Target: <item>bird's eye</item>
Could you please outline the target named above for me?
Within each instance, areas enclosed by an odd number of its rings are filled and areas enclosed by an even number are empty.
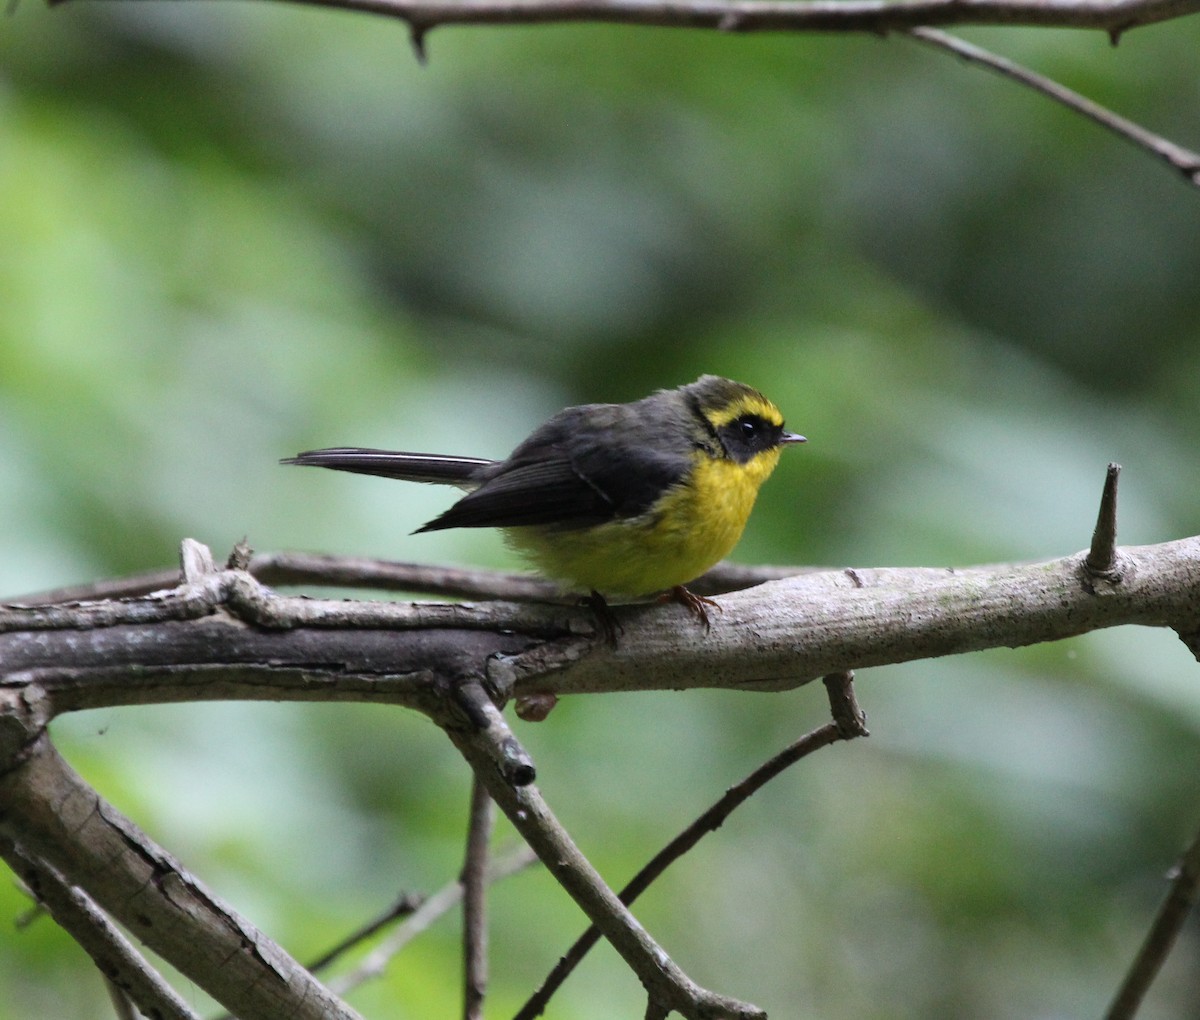
[[[782,429],[760,415],[753,413],[747,413],[733,419],[718,429],[726,454],[738,463],[746,463],[762,452],[769,451],[778,445]]]

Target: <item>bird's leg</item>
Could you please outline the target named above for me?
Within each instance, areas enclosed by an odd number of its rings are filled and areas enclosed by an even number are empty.
[[[585,604],[591,608],[596,618],[599,629],[604,638],[615,649],[618,643],[617,639],[622,630],[620,625],[605,599],[598,591],[592,590],[584,600]]]
[[[673,601],[683,605],[704,627],[707,634],[712,628],[706,607],[712,607],[720,611],[722,607],[712,599],[694,594],[683,585],[677,585],[658,598],[660,602]]]

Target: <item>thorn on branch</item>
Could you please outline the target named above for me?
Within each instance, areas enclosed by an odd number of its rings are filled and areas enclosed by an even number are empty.
[[[1085,570],[1090,577],[1114,581],[1119,580],[1116,549],[1117,531],[1117,490],[1119,474],[1121,469],[1119,464],[1109,463],[1096,525],[1093,534],[1090,549],[1084,563]]]
[[[431,26],[415,20],[409,20],[409,26],[410,44],[413,50],[416,61],[422,67],[428,66],[428,53],[426,39]]]

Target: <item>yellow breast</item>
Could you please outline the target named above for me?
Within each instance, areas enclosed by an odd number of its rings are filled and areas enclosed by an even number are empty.
[[[776,466],[781,451],[777,448],[762,453],[743,465],[697,451],[694,468],[687,483],[671,488],[649,512],[637,518],[609,522],[595,527],[569,531],[534,528],[512,528],[505,531],[508,543],[531,560],[540,572],[579,588],[617,596],[643,596],[692,581],[730,553],[741,536],[760,487]]]

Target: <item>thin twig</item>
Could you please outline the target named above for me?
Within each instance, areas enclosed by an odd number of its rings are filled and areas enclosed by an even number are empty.
[[[917,27],[907,31],[911,37],[936,48],[949,51],[968,62],[980,65],[1036,91],[1073,111],[1082,115],[1147,152],[1176,170],[1191,184],[1200,187],[1200,155],[1144,128],[1074,91],[1013,61],[935,28]]]
[[[274,586],[314,586],[409,593],[461,598],[507,599],[517,601],[562,601],[565,595],[559,585],[532,575],[491,570],[354,557],[281,551],[255,554],[250,558],[247,570],[262,583]],[[178,568],[167,568],[124,577],[61,587],[3,599],[7,604],[44,605],[104,599],[134,598],[178,586],[181,576]],[[689,585],[689,589],[704,595],[721,594],[814,569],[797,567],[749,567],[723,562]]]
[[[1172,886],[1104,1019],[1106,1020],[1130,1020],[1135,1016],[1142,1001],[1176,941],[1184,923],[1200,896],[1200,833],[1199,831],[1172,872]]]
[[[404,894],[385,911],[365,924],[308,964],[307,970],[316,973],[330,966],[338,959],[395,921],[411,916],[425,902],[425,897],[414,894]]]
[[[727,790],[723,796],[690,824],[655,855],[619,893],[620,900],[629,906],[673,863],[693,848],[704,836],[720,827],[730,814],[772,779],[803,758],[822,748],[866,732],[839,721],[846,718],[846,698],[852,698],[851,673],[842,673],[826,679],[835,721],[823,725],[798,739]],[[560,959],[541,986],[515,1015],[514,1020],[533,1020],[543,1013],[551,997],[600,938],[595,925],[589,927]],[[861,722],[862,713],[855,707],[851,714]]]
[[[488,852],[494,817],[494,804],[484,785],[477,777],[473,779],[465,859],[460,879],[463,888],[464,1014],[465,1020],[482,1020],[484,999],[488,976],[486,899]]]
[[[464,888],[459,879],[455,879],[425,899],[418,908],[365,958],[356,969],[329,983],[330,988],[342,995],[383,974],[391,960],[410,942],[461,902]],[[487,870],[487,881],[493,884],[537,863],[537,855],[527,846],[522,845],[511,853],[494,861]]]

